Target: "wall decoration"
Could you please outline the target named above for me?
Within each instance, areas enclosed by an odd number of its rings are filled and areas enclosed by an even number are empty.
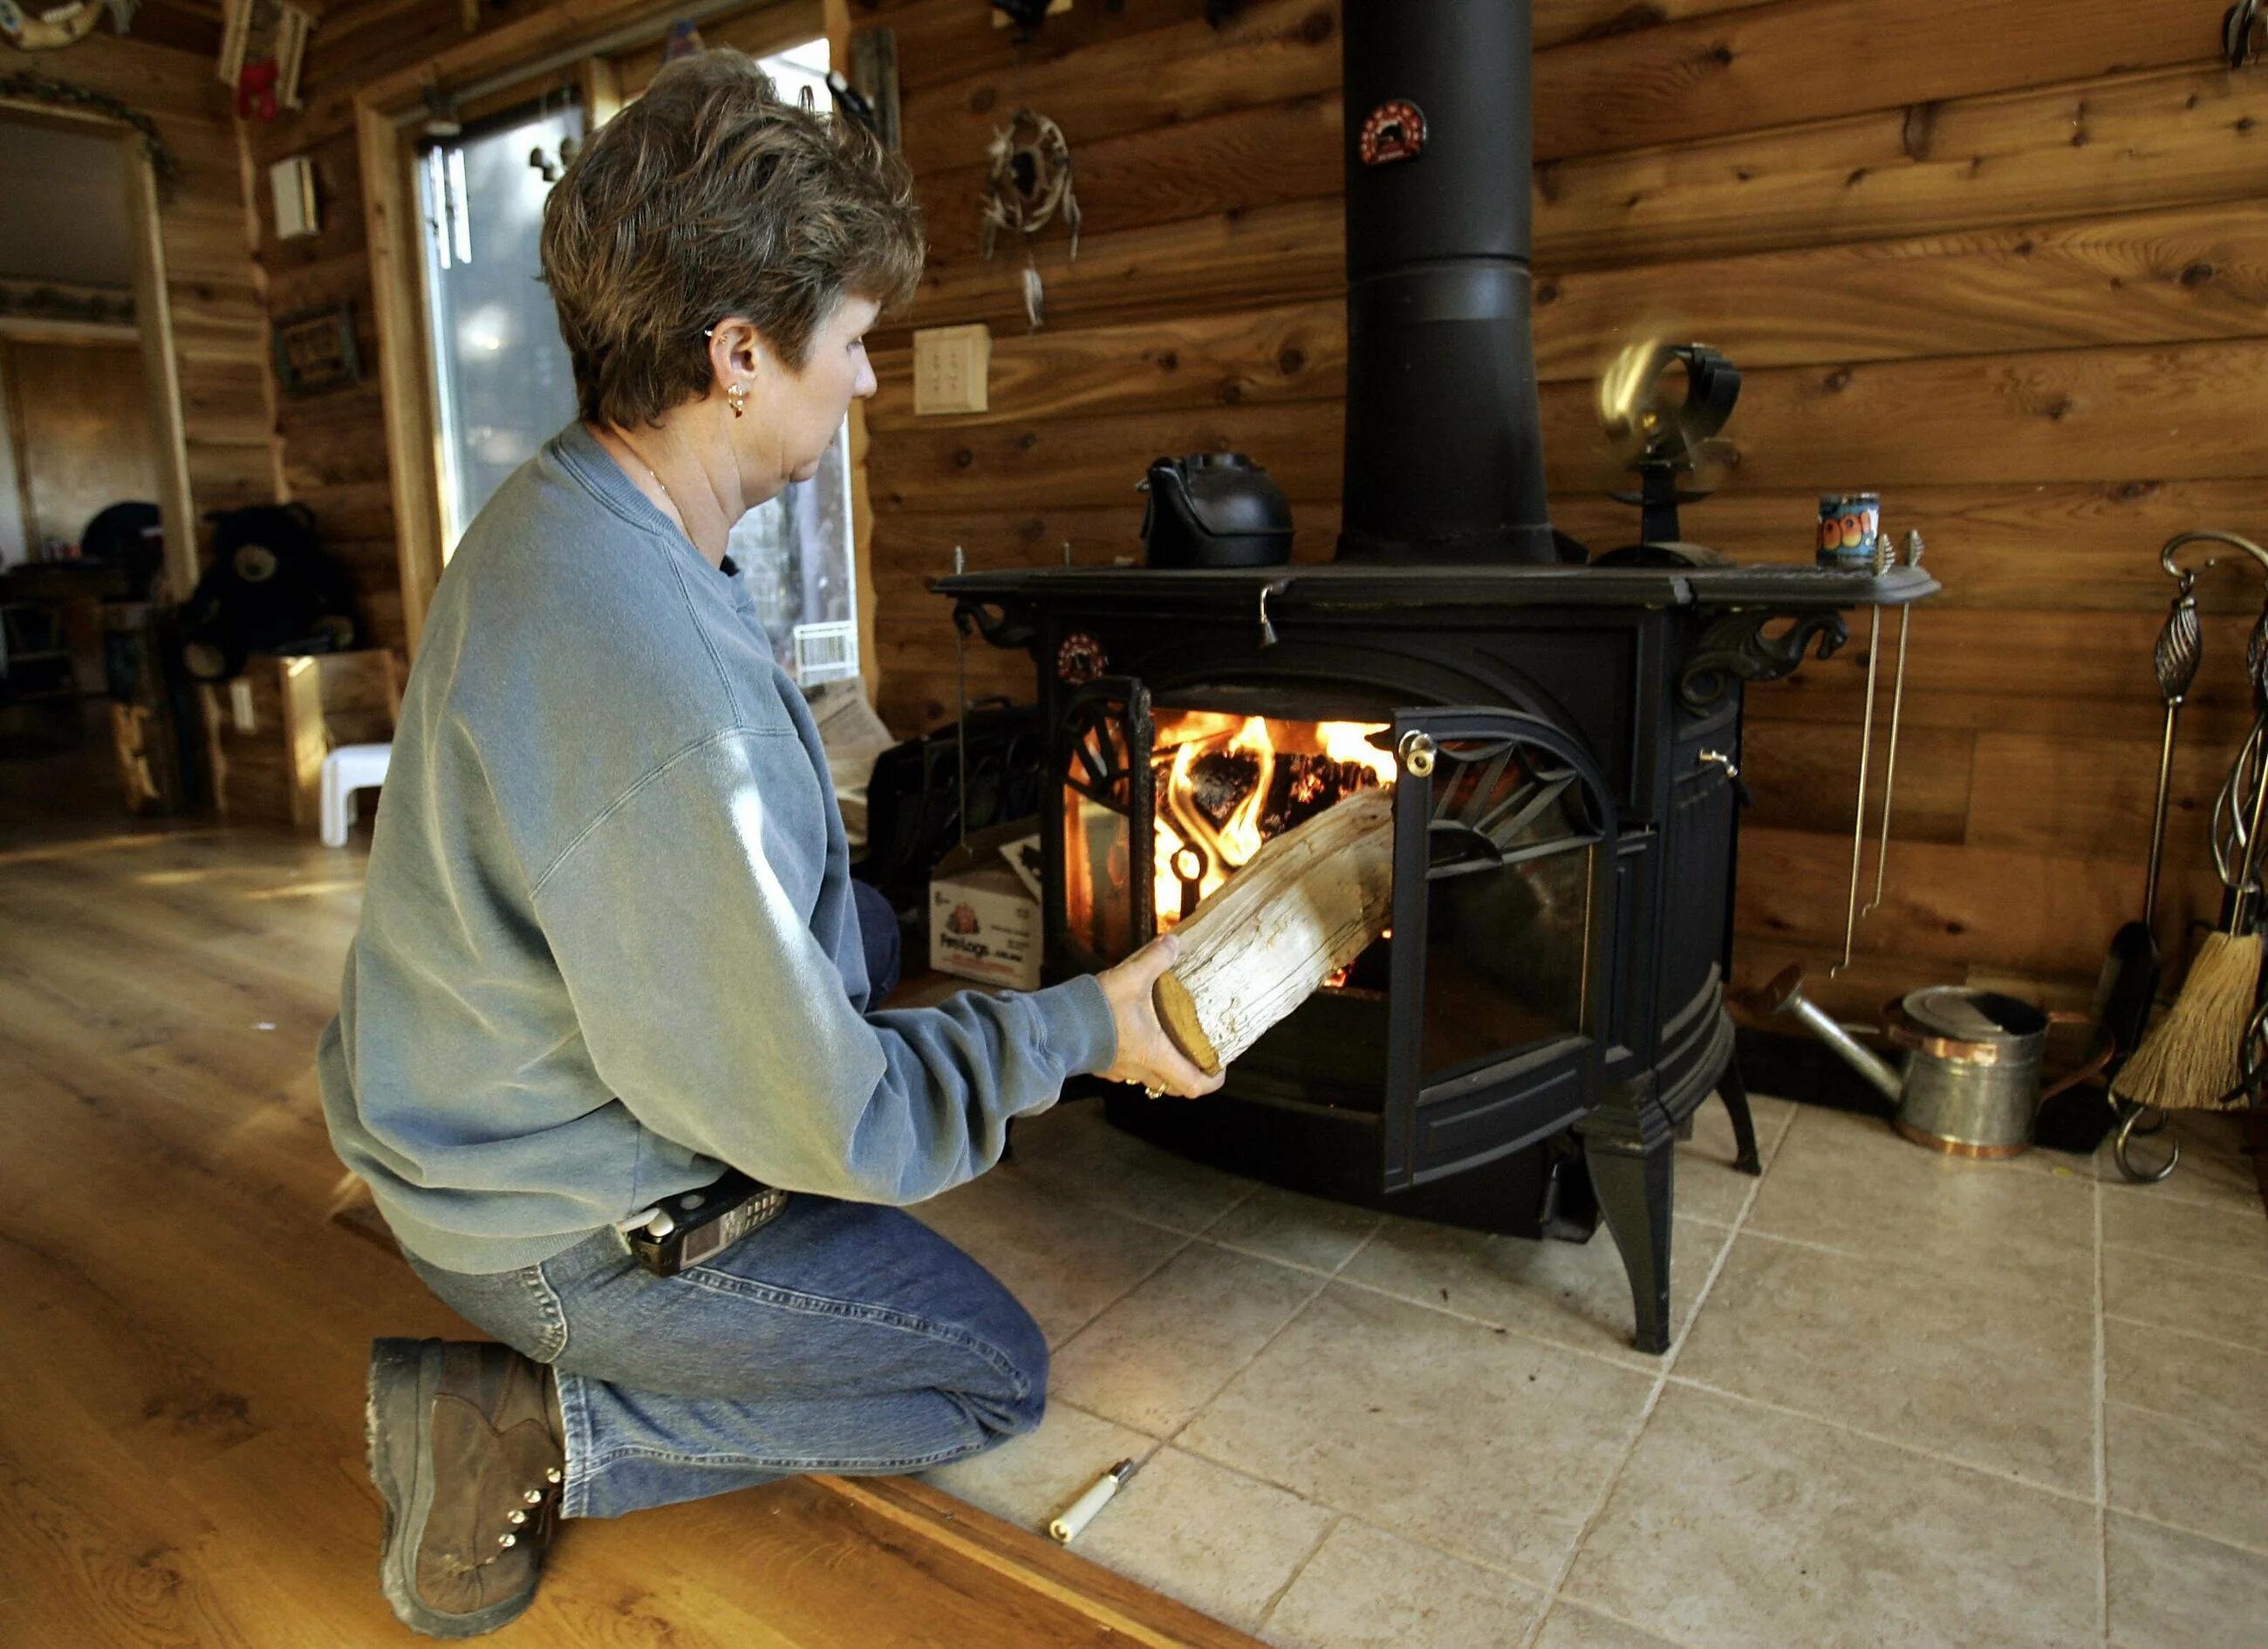
[[[234,92],[239,119],[273,120],[283,108],[300,108],[299,81],[313,18],[308,12],[288,0],[222,0],[223,33],[216,66],[217,77]]]
[[[313,23],[311,15],[295,4],[283,4],[276,34],[276,57],[278,66],[278,88],[283,106],[295,110],[302,107],[299,86],[308,36]]]
[[[983,209],[982,256],[990,260],[998,232],[1005,229],[1022,235],[1025,246],[1024,298],[1030,328],[1036,331],[1043,315],[1043,291],[1030,243],[1037,233],[1060,215],[1070,232],[1070,257],[1077,258],[1081,216],[1073,187],[1071,155],[1065,136],[1054,121],[1028,108],[1015,110],[1008,125],[997,131],[989,147],[988,193]]]
[[[128,33],[136,0],[76,0],[36,14],[26,12],[18,0],[0,0],[0,32],[11,44],[26,50],[53,49],[71,45],[92,33],[99,18],[107,12],[112,17],[116,33]]]
[[[276,320],[272,328],[275,370],[279,386],[291,395],[306,395],[361,383],[362,373],[350,304],[344,304],[304,312]]]
[[[0,76],[0,101],[22,100],[104,115],[133,128],[140,135],[162,198],[168,197],[181,169],[151,117],[115,97],[55,78],[34,69]],[[12,0],[0,0],[0,4],[12,4]]]
[[[133,326],[135,320],[135,298],[131,290],[90,286],[68,286],[42,282],[0,280],[0,319],[35,320],[103,326]]]

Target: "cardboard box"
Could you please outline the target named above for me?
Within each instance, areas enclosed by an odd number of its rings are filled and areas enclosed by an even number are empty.
[[[939,971],[993,985],[1027,990],[1039,988],[1043,946],[1040,903],[1002,856],[1002,849],[1033,831],[1027,820],[975,834],[941,859],[932,876],[929,906],[930,966]]]

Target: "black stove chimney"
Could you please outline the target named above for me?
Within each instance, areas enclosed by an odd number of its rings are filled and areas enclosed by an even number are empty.
[[[1531,27],[1528,0],[1344,0],[1349,362],[1340,559],[1412,563],[1550,563],[1558,559],[1547,512],[1530,323]]]

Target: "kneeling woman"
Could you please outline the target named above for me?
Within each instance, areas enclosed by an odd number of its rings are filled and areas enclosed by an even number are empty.
[[[510,479],[468,531],[438,587],[404,703],[340,1012],[319,1052],[331,1135],[433,1292],[503,1344],[379,1341],[369,1382],[372,1468],[388,1513],[381,1578],[397,1616],[421,1631],[462,1636],[503,1624],[528,1603],[556,1516],[608,1516],[808,1471],[902,1473],[960,1457],[1036,1424],[1045,1398],[1047,1348],[1027,1312],[977,1264],[899,1210],[990,1168],[1010,1119],[1049,1107],[1069,1076],[1091,1071],[1184,1095],[1218,1086],[1174,1050],[1149,1005],[1170,940],[1106,973],[1026,995],[963,995],[934,1010],[874,1012],[840,821],[812,715],[773,658],[725,537],[741,514],[816,470],[851,401],[875,389],[862,340],[881,306],[911,291],[923,252],[904,169],[858,129],[781,102],[750,59],[717,51],[678,62],[584,147],[548,201],[541,256],[574,368],[581,416]],[[660,1277],[635,1261],[624,1226],[735,1171],[789,1193],[781,1215],[703,1263]]]

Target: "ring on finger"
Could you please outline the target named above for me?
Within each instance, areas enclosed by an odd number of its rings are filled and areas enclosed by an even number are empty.
[[[1144,1088],[1145,1097],[1153,1101],[1162,1097],[1162,1090],[1160,1086],[1150,1086]]]

